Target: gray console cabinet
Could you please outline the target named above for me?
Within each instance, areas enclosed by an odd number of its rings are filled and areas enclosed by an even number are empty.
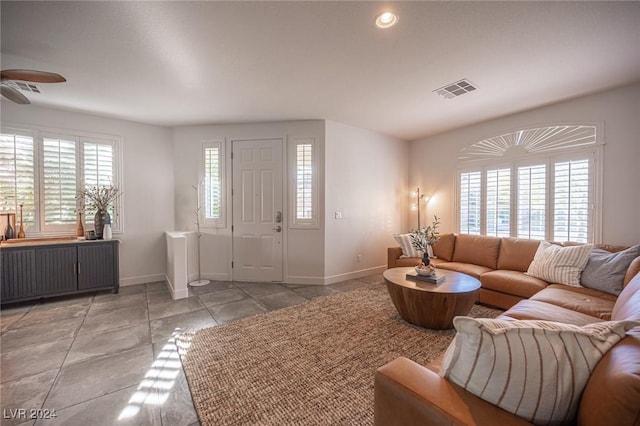
[[[0,304],[98,290],[111,290],[117,294],[119,287],[118,240],[99,241],[83,241],[47,244],[38,244],[28,243],[3,246],[0,250],[1,287]]]

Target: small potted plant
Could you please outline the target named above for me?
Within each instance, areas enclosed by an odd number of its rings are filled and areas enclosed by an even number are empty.
[[[430,264],[430,257],[433,257],[432,246],[434,244],[439,240],[439,233],[437,229],[440,223],[440,219],[434,214],[434,219],[431,225],[424,228],[418,229],[411,232],[410,235],[413,247],[417,250],[423,252],[422,264],[426,266]]]
[[[118,187],[113,185],[97,185],[87,187],[82,191],[78,197],[81,201],[83,207],[96,212],[94,218],[94,230],[97,238],[102,238],[104,227],[107,223],[110,227],[111,222],[111,218],[108,210],[122,194]]]

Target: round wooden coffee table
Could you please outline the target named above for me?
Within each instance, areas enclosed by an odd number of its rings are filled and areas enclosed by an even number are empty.
[[[387,269],[383,274],[390,297],[401,317],[410,323],[430,329],[449,329],[453,327],[453,317],[463,315],[467,315],[477,299],[480,287],[480,281],[474,277],[458,272],[441,269],[437,269],[437,273],[446,276],[445,281],[439,284],[434,284],[422,281],[407,279],[406,274],[415,270],[411,267]]]

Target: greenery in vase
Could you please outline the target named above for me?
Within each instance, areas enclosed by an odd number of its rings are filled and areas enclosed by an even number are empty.
[[[121,193],[117,186],[109,185],[102,185],[100,186],[90,186],[81,191],[78,197],[83,205],[81,210],[87,208],[90,210],[105,211],[114,204],[115,201],[120,197]]]
[[[434,214],[434,219],[431,225],[420,229],[414,230],[410,232],[410,236],[414,249],[427,253],[428,247],[436,243],[439,239],[439,233],[437,229],[440,223],[440,219]]]

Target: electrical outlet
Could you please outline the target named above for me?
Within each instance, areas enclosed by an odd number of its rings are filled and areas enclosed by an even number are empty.
[[[336,211],[335,214],[335,219],[342,219],[342,212]]]
[[[357,256],[357,261],[358,263],[362,261],[361,260],[362,257],[359,253]]]

